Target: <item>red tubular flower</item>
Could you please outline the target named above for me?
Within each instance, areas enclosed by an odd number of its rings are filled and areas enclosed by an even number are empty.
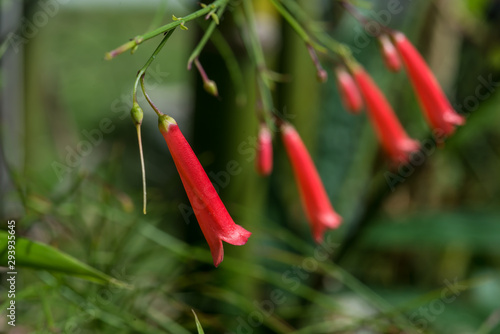
[[[403,33],[397,32],[392,36],[395,44],[402,58],[413,86],[418,96],[420,103],[428,121],[434,129],[443,131],[445,136],[449,136],[454,132],[457,125],[464,125],[465,119],[462,115],[457,114],[446,97],[435,77],[418,51],[406,37]]]
[[[342,102],[346,110],[353,113],[359,113],[363,107],[363,100],[359,90],[352,76],[348,73],[344,67],[338,66],[336,70],[337,83]]]
[[[401,60],[399,55],[394,45],[390,39],[388,35],[384,34],[379,36],[378,40],[380,44],[382,51],[384,61],[388,69],[394,72],[400,71],[401,67]]]
[[[178,127],[174,119],[165,115],[159,116],[159,129],[165,139],[186,192],[202,231],[209,245],[214,263],[216,267],[222,262],[224,253],[222,243],[222,241],[235,245],[242,245],[246,243],[251,233],[240,226],[235,224],[225,207],[193,151]]]
[[[306,212],[307,217],[311,225],[314,238],[317,243],[321,243],[323,239],[323,235],[326,229],[333,229],[338,227],[341,223],[342,219],[334,210],[330,202],[322,182],[311,158],[307,150],[300,137],[292,125],[285,123],[281,127],[282,138],[294,172],[295,178],[298,184],[300,194],[303,206]]]
[[[383,147],[391,159],[395,162],[407,162],[411,153],[418,150],[420,146],[418,142],[409,137],[399,122],[391,106],[383,94],[368,74],[361,66],[357,66],[354,71],[354,76],[366,103],[369,116],[372,122],[376,132]]]
[[[271,173],[273,166],[273,156],[272,137],[271,132],[265,123],[261,124],[258,136],[257,148],[256,165],[256,169],[259,174],[263,176],[267,176]]]

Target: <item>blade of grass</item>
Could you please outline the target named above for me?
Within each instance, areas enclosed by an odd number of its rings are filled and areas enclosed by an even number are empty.
[[[272,284],[286,291],[290,292],[311,302],[320,305],[333,311],[339,311],[339,307],[337,303],[326,295],[319,292],[309,287],[301,282],[297,285],[287,285],[283,279],[282,273],[274,272],[262,266],[246,262],[241,259],[235,259],[225,255],[223,269],[224,270],[232,271],[246,276],[250,276],[255,278]],[[189,246],[168,234],[149,224],[144,224],[140,229],[140,234],[166,248],[178,255],[188,258],[198,260],[207,263],[212,263],[212,259],[209,251],[198,247]]]
[[[193,309],[191,310],[195,318],[196,325],[198,333],[199,334],[204,334],[204,331],[200,322],[199,321],[199,320],[194,310]]]
[[[35,269],[39,269],[58,272],[77,277],[101,284],[111,284],[125,288],[129,286],[125,283],[117,280],[69,255],[50,246],[37,242],[32,241],[24,238],[16,237],[15,254],[15,266],[25,267]],[[5,240],[5,246],[0,251],[0,262],[7,267],[8,257],[7,238],[9,234],[5,231],[0,231],[0,240]]]
[[[263,319],[263,324],[274,332],[277,333],[289,333],[295,330],[294,328],[283,320],[275,315],[273,311],[267,311],[258,307],[245,296],[241,295],[234,291],[208,286],[204,286],[203,291],[208,295],[216,299],[224,301],[229,303],[235,305],[242,310],[250,314],[254,311],[259,311],[266,316]]]

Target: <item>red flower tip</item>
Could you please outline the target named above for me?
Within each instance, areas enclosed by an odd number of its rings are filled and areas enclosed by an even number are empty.
[[[326,229],[332,229],[336,228],[341,224],[342,218],[334,210],[330,202],[325,189],[314,164],[306,148],[294,127],[288,123],[284,123],[281,127],[282,138],[294,172],[295,178],[297,182],[303,206],[311,226],[314,238],[317,243],[321,243]]]
[[[390,39],[388,35],[384,34],[378,37],[379,42],[382,50],[384,61],[388,69],[394,72],[400,71],[401,67],[401,60],[399,55],[394,45]]]
[[[363,107],[363,100],[359,90],[353,78],[347,71],[344,67],[340,66],[336,68],[337,83],[342,102],[346,110],[353,113],[359,113]]]
[[[257,146],[256,167],[257,172],[262,176],[266,176],[270,174],[272,170],[273,166],[273,154],[272,139],[272,135],[270,130],[265,123],[262,123],[259,130]]]
[[[246,243],[251,233],[240,226],[235,224],[221,200],[193,151],[178,127],[174,119],[165,115],[159,116],[159,128],[165,139],[186,192],[201,229],[209,245],[213,259],[214,264],[216,267],[222,262],[224,253],[222,243],[222,241],[235,245],[242,245]]]
[[[383,147],[393,162],[400,163],[404,163],[408,162],[411,153],[419,150],[420,144],[408,136],[397,118],[391,106],[384,95],[365,70],[360,66],[355,69],[354,76],[364,98],[370,119],[380,140]]]
[[[427,120],[433,129],[443,131],[444,135],[448,136],[454,133],[456,126],[465,124],[465,118],[455,112],[435,77],[423,58],[418,51],[402,32],[395,32],[392,37],[406,68],[411,82],[417,94],[421,106],[425,113]]]

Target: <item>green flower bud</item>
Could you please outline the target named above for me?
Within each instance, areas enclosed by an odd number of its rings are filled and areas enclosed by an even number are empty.
[[[131,110],[131,116],[135,125],[140,125],[142,124],[143,116],[143,111],[141,107],[140,107],[138,103],[134,102],[133,106]]]
[[[218,95],[218,91],[216,83],[212,80],[206,80],[208,81],[204,81],[204,87],[205,91],[206,91],[212,95],[217,97]]]

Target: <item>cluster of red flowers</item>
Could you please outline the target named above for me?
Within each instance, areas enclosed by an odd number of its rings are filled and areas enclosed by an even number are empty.
[[[251,233],[234,223],[198,160],[173,119],[162,114],[159,119],[159,128],[166,141],[187,194],[202,231],[209,245],[215,266],[219,265],[223,259],[222,241],[235,245],[245,245]],[[358,114],[365,106],[382,146],[391,160],[397,163],[407,163],[412,153],[419,150],[420,144],[408,136],[384,95],[361,65],[349,63],[349,66],[336,68],[336,73],[339,90],[346,110]],[[390,35],[379,36],[379,40],[386,64],[391,71],[398,71],[404,64],[428,121],[433,129],[438,129],[448,136],[454,132],[456,126],[464,123],[465,119],[454,111],[429,68],[419,53],[402,33],[397,32]],[[303,206],[310,224],[315,241],[321,243],[325,230],[337,228],[343,219],[334,211],[313,161],[294,126],[280,119],[277,124],[297,182]],[[259,174],[266,176],[271,174],[273,163],[272,134],[266,123],[260,125],[257,148],[256,168]]]
[[[376,133],[387,155],[396,163],[408,163],[412,153],[418,151],[420,147],[419,143],[409,137],[397,118],[391,106],[384,95],[360,64],[350,64],[349,69],[342,67],[337,68],[337,82],[346,109],[357,114],[363,107],[363,100]],[[429,124],[434,130],[438,130],[446,136],[450,136],[454,132],[457,125],[465,124],[465,118],[455,112],[430,69],[420,54],[402,32],[395,32],[390,35],[386,34],[380,36],[379,41],[386,66],[392,71],[399,71],[404,64],[419,101]]]
[[[281,120],[279,127],[284,145],[292,166],[293,172],[298,185],[301,198],[308,219],[311,225],[313,236],[316,242],[321,243],[323,239],[323,235],[326,229],[332,229],[337,227],[341,224],[342,219],[334,210],[329,200],[328,196],[312,159],[300,136],[292,125]],[[264,123],[259,133],[257,150],[256,167],[257,172],[263,176],[267,176],[271,172],[272,162],[272,139],[270,131]]]

